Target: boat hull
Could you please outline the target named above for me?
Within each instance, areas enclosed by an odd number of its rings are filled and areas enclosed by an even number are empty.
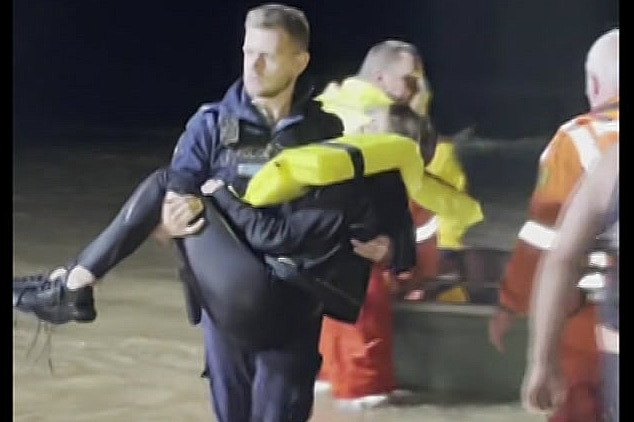
[[[488,320],[494,311],[497,298],[497,286],[510,253],[502,250],[478,248],[461,251],[458,256],[459,282],[463,283],[469,293],[470,303],[458,304],[427,302],[394,302],[394,356],[396,376],[400,387],[429,393],[448,400],[471,401],[513,401],[518,399],[525,365],[527,340],[527,319],[518,319],[505,338],[506,353],[499,353],[488,340]]]
[[[394,308],[394,356],[396,377],[400,388],[431,393],[447,400],[474,401],[513,401],[518,399],[525,362],[527,338],[527,326],[525,320],[518,320],[505,338],[506,353],[499,353],[488,341],[488,320],[494,309],[491,305],[461,305],[434,303],[397,303]]]

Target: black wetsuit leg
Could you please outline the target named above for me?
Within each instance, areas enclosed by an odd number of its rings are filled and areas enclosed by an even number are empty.
[[[219,329],[232,335],[247,348],[258,348],[271,342],[273,336],[271,332],[278,325],[276,316],[280,306],[287,306],[281,296],[284,289],[273,279],[261,256],[253,252],[228,223],[210,198],[203,198],[205,225],[198,234],[175,240],[186,276],[184,279],[190,288],[189,294],[196,298]]]
[[[83,266],[99,279],[109,271],[127,257],[137,250],[140,245],[148,238],[160,222],[162,204],[166,191],[168,175],[168,170],[164,168],[155,171],[146,178],[136,189],[107,228],[103,231],[79,253],[74,264]]]
[[[206,223],[204,228],[196,235],[176,240],[177,254],[180,261],[180,278],[184,281],[190,322],[195,323],[199,322],[201,304],[221,328],[240,338],[250,339],[249,343],[261,343],[271,335],[262,329],[262,319],[271,319],[271,314],[275,308],[272,301],[278,296],[271,291],[269,272],[263,262],[234,232],[209,198],[204,198]],[[168,184],[169,172],[165,167],[150,174],[136,189],[109,225],[86,247],[80,252],[74,264],[84,266],[99,279],[138,249],[160,223],[162,205]]]

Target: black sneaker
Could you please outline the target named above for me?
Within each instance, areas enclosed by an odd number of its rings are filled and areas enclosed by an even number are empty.
[[[94,303],[92,285],[75,290],[69,290],[66,286],[66,280],[68,272],[65,268],[48,273],[22,277],[13,277],[13,307],[21,312],[33,313],[41,320],[54,324],[64,324],[72,321],[79,322],[91,322],[95,320],[96,314]]]

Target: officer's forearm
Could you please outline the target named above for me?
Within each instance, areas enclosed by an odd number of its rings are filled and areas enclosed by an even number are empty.
[[[343,226],[342,213],[311,209],[295,211],[287,215],[283,214],[276,210],[258,208],[249,206],[229,192],[226,188],[220,188],[212,194],[215,203],[218,207],[241,233],[252,248],[260,252],[272,254],[289,254],[300,253],[307,243],[336,241]]]

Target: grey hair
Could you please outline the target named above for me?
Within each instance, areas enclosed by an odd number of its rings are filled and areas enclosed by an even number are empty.
[[[419,52],[416,46],[410,43],[403,41],[390,39],[379,43],[370,48],[361,65],[357,75],[363,79],[370,79],[377,71],[385,69],[400,58],[403,53],[410,54],[417,62],[422,62]]]
[[[310,39],[310,28],[309,23],[303,11],[297,8],[283,4],[273,3],[267,3],[251,9],[248,12],[245,19],[245,28],[250,27],[271,29],[278,28],[285,31],[302,51],[307,51]]]

